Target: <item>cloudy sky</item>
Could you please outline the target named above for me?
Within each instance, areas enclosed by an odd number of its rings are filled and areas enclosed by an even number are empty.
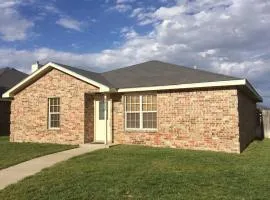
[[[51,60],[99,71],[121,67],[149,60],[160,60],[187,66],[240,77],[248,78],[263,97],[266,105],[270,106],[270,0],[264,0],[76,0],[0,0],[0,67],[13,67],[29,73],[31,64],[38,60],[44,62]]]

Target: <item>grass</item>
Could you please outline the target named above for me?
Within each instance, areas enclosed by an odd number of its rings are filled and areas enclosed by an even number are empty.
[[[0,136],[0,169],[6,168],[13,165],[29,160],[33,158],[61,151],[73,148],[77,147],[76,146],[68,145],[48,144],[28,143],[10,143],[9,141],[9,137],[4,136]]]
[[[210,152],[155,148],[139,146],[127,146],[123,145],[97,151],[80,156],[58,164],[53,167],[46,169],[34,176],[25,179],[16,184],[10,186],[0,192],[0,199],[24,200],[45,199],[96,199],[100,200],[105,199],[194,199],[242,199],[269,199],[270,195],[270,140],[253,142],[245,152],[240,155],[232,154]]]

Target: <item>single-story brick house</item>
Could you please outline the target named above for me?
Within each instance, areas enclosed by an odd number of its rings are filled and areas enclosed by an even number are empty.
[[[3,68],[0,68],[0,136],[8,136],[10,133],[10,103],[11,105],[10,99],[6,99],[2,98],[2,94],[8,90],[19,82],[27,76],[28,75],[24,73],[13,68],[7,67]]]
[[[263,100],[247,80],[175,65],[158,61],[150,61],[139,64],[102,73],[97,73],[56,63],[50,62],[40,67],[28,77],[5,93],[3,97],[12,98],[11,113],[11,141],[22,142],[39,142],[73,144],[78,144],[96,142],[126,144],[138,144],[165,147],[232,152],[240,153],[255,138],[256,130],[256,103]]]

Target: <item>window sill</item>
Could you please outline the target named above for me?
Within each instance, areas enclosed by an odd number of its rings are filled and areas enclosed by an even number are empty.
[[[49,131],[56,131],[60,130],[60,128],[48,128]]]
[[[148,133],[154,133],[158,131],[158,129],[125,129],[125,132],[133,132]]]

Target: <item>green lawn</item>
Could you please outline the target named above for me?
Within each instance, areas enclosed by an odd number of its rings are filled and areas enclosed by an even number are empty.
[[[19,163],[36,157],[61,151],[73,148],[77,147],[76,146],[68,145],[48,144],[26,143],[10,143],[9,141],[9,137],[1,136],[0,139],[0,169],[2,169]]]
[[[205,199],[242,199],[265,199],[269,200],[270,194],[270,140],[265,140],[262,142],[255,142],[241,155],[221,153],[183,150],[155,148],[139,146],[116,146],[112,148],[97,151],[80,156],[58,164],[18,183],[10,186],[0,192],[0,199],[19,199],[23,200],[44,199],[112,199]]]

